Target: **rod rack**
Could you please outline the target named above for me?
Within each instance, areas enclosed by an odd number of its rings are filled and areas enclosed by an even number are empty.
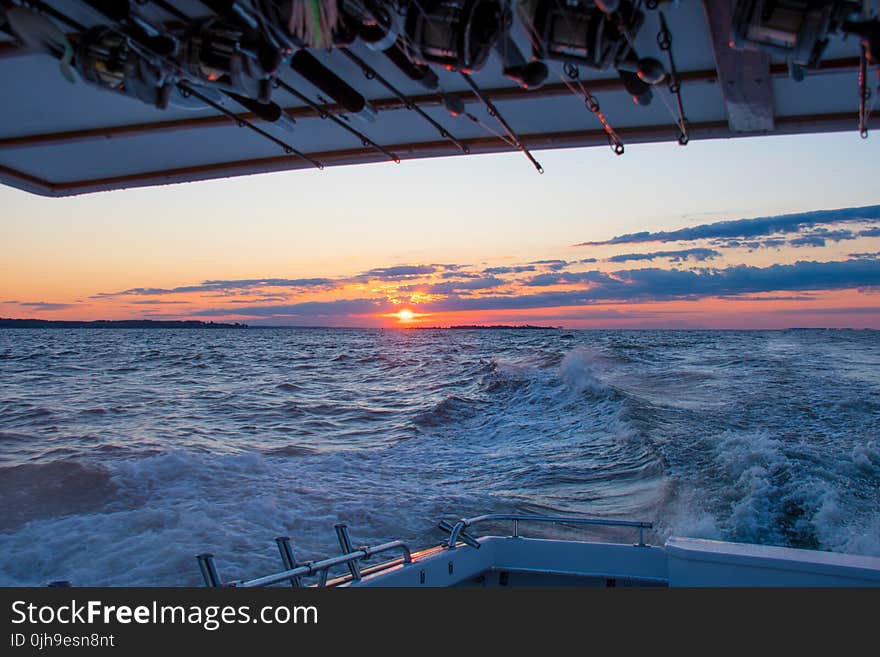
[[[205,553],[196,556],[203,579],[207,587],[215,588],[224,586],[242,588],[269,586],[285,582],[295,587],[301,586],[301,578],[318,575],[318,587],[326,587],[330,569],[342,565],[348,566],[351,581],[358,581],[364,573],[371,573],[401,564],[405,566],[412,563],[411,551],[406,543],[400,540],[391,541],[375,546],[362,546],[352,550],[346,525],[342,524],[335,526],[340,545],[344,545],[347,551],[341,555],[314,562],[307,562],[297,565],[290,547],[288,537],[280,537],[276,539],[285,569],[275,573],[249,580],[235,580],[224,584],[217,570],[213,554]],[[389,552],[400,552],[402,557],[377,566],[361,570],[359,562],[370,557]]]

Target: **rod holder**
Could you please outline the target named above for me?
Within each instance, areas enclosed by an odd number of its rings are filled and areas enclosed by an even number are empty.
[[[285,570],[292,570],[298,567],[290,542],[290,537],[287,536],[275,537],[275,541],[278,547]],[[298,576],[290,579],[290,586],[298,589],[301,585],[301,580]]]
[[[339,544],[343,554],[349,554],[355,552],[349,536],[347,525],[343,523],[339,523],[334,526]],[[351,575],[353,580],[357,581],[361,579],[360,569],[356,561],[352,560],[347,562],[347,566]]]
[[[446,546],[448,548],[454,548],[459,539],[467,545],[476,549],[480,549],[481,545],[476,538],[464,530],[464,525],[460,522],[455,525],[445,520],[441,520],[437,526],[442,530],[450,533],[450,538]]]
[[[214,555],[210,553],[203,553],[196,556],[202,576],[207,587],[214,588],[221,588],[223,584],[217,571],[214,559]]]

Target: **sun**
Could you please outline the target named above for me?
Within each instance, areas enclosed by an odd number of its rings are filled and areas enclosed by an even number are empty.
[[[414,312],[408,309],[403,309],[398,312],[395,315],[400,323],[408,323],[413,321],[416,316]]]

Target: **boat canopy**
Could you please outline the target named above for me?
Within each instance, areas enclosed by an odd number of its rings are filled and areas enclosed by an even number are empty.
[[[877,81],[874,51],[880,38],[874,2],[738,0],[575,0],[346,1],[262,0],[103,2],[99,0],[0,1],[0,72],[4,100],[0,105],[0,182],[48,197],[287,170],[369,163],[405,166],[407,159],[519,151],[525,166],[541,171],[539,150],[591,146],[608,148],[608,157],[638,157],[631,144],[739,137],[846,131],[865,137],[878,121],[869,114]]]

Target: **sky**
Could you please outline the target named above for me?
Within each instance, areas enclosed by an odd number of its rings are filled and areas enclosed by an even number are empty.
[[[193,319],[269,325],[402,327],[472,324],[527,324],[581,328],[741,328],[842,327],[880,329],[880,191],[876,184],[877,136],[862,141],[853,133],[753,138],[628,146],[621,158],[601,147],[537,152],[546,172],[539,176],[521,154],[481,155],[288,172],[51,199],[0,186],[0,317],[55,319]]]

